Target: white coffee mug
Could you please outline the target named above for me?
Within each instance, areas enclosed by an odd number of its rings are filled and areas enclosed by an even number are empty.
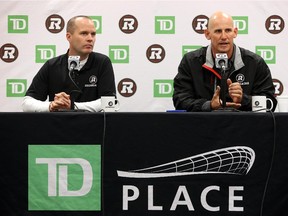
[[[119,100],[116,99],[115,96],[102,96],[101,99],[101,110],[105,112],[115,112],[119,110],[120,108],[120,104]]]
[[[288,96],[280,95],[282,96],[277,96],[278,106],[278,111],[281,112],[288,112]]]
[[[267,108],[267,102],[268,100],[271,104],[270,108],[267,109],[271,110],[273,107],[273,102],[270,98],[266,98],[266,96],[262,96],[258,95],[260,96],[252,96],[252,111],[259,112],[266,112]]]

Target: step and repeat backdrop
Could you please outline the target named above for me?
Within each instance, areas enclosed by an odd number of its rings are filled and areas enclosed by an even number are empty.
[[[240,30],[235,43],[262,56],[271,69],[276,95],[288,94],[287,57],[286,53],[288,49],[286,23],[288,19],[288,0],[276,1],[259,0],[255,1],[220,1],[212,0],[198,1],[194,0],[180,1],[148,0],[144,1],[130,0],[87,1],[46,0],[24,1],[0,1],[0,66],[1,70],[0,89],[0,111],[22,112],[21,104],[26,91],[33,78],[45,61],[68,51],[68,43],[65,37],[67,21],[75,15],[89,15],[94,21],[97,33],[94,51],[108,55],[113,63],[116,81],[117,95],[120,102],[122,112],[159,112],[174,109],[172,101],[173,87],[173,80],[182,57],[185,53],[209,44],[203,33],[207,26],[208,19],[213,12],[220,10],[224,11],[232,15],[235,25]]]

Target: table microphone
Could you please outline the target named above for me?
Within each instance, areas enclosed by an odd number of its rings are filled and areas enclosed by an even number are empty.
[[[80,64],[80,56],[69,56],[68,59],[68,66],[69,72],[75,70],[79,70]]]
[[[228,55],[225,53],[216,53],[215,64],[216,62],[216,68],[220,68],[221,69],[221,73],[223,69],[225,71],[228,67]]]
[[[75,82],[75,77],[74,70],[79,70],[80,64],[80,56],[69,56],[68,58],[68,62],[69,76],[72,82],[77,89],[78,90],[72,90],[70,94],[71,106],[71,110],[74,110],[74,107],[75,95],[72,94],[77,93],[82,93],[82,92],[79,87]]]
[[[226,53],[216,53],[215,63],[216,67],[221,69],[221,83],[220,98],[222,101],[222,108],[225,109],[226,105],[226,100],[227,82],[227,75],[226,70],[228,67],[228,57]]]

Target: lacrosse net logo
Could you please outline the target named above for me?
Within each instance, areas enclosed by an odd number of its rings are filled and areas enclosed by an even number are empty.
[[[167,163],[146,168],[128,171],[124,171],[118,170],[117,173],[119,177],[134,178],[151,178],[170,177],[192,175],[208,173],[215,173],[213,174],[222,173],[240,175],[246,175],[249,171],[253,165],[255,158],[255,154],[254,150],[248,147],[244,146],[235,146],[216,150],[193,156],[179,160]]]
[[[101,211],[101,145],[29,145],[28,154],[29,159],[28,164],[28,210],[62,210],[69,211],[82,210]]]

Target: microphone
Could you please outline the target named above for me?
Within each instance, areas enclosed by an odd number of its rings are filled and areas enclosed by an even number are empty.
[[[226,73],[225,72],[225,71],[228,67],[228,57],[226,53],[216,53],[215,64],[216,64],[216,68],[220,68],[221,70],[221,83],[220,98],[222,101],[222,108],[225,109],[226,107],[226,100],[227,82],[227,78],[228,78]]]
[[[228,57],[226,53],[216,53],[215,64],[216,62],[216,68],[221,68],[224,72],[228,67]]]
[[[69,56],[68,59],[68,67],[69,71],[73,71],[75,68],[75,70],[79,70],[80,64],[80,56]]]
[[[71,106],[70,107],[71,110],[74,110],[75,101],[75,97],[74,93],[79,93],[81,94],[82,92],[78,85],[75,82],[75,75],[74,70],[79,70],[80,64],[80,56],[70,56],[69,55],[68,60],[69,77],[73,84],[77,89],[76,90],[72,90],[70,93]]]

